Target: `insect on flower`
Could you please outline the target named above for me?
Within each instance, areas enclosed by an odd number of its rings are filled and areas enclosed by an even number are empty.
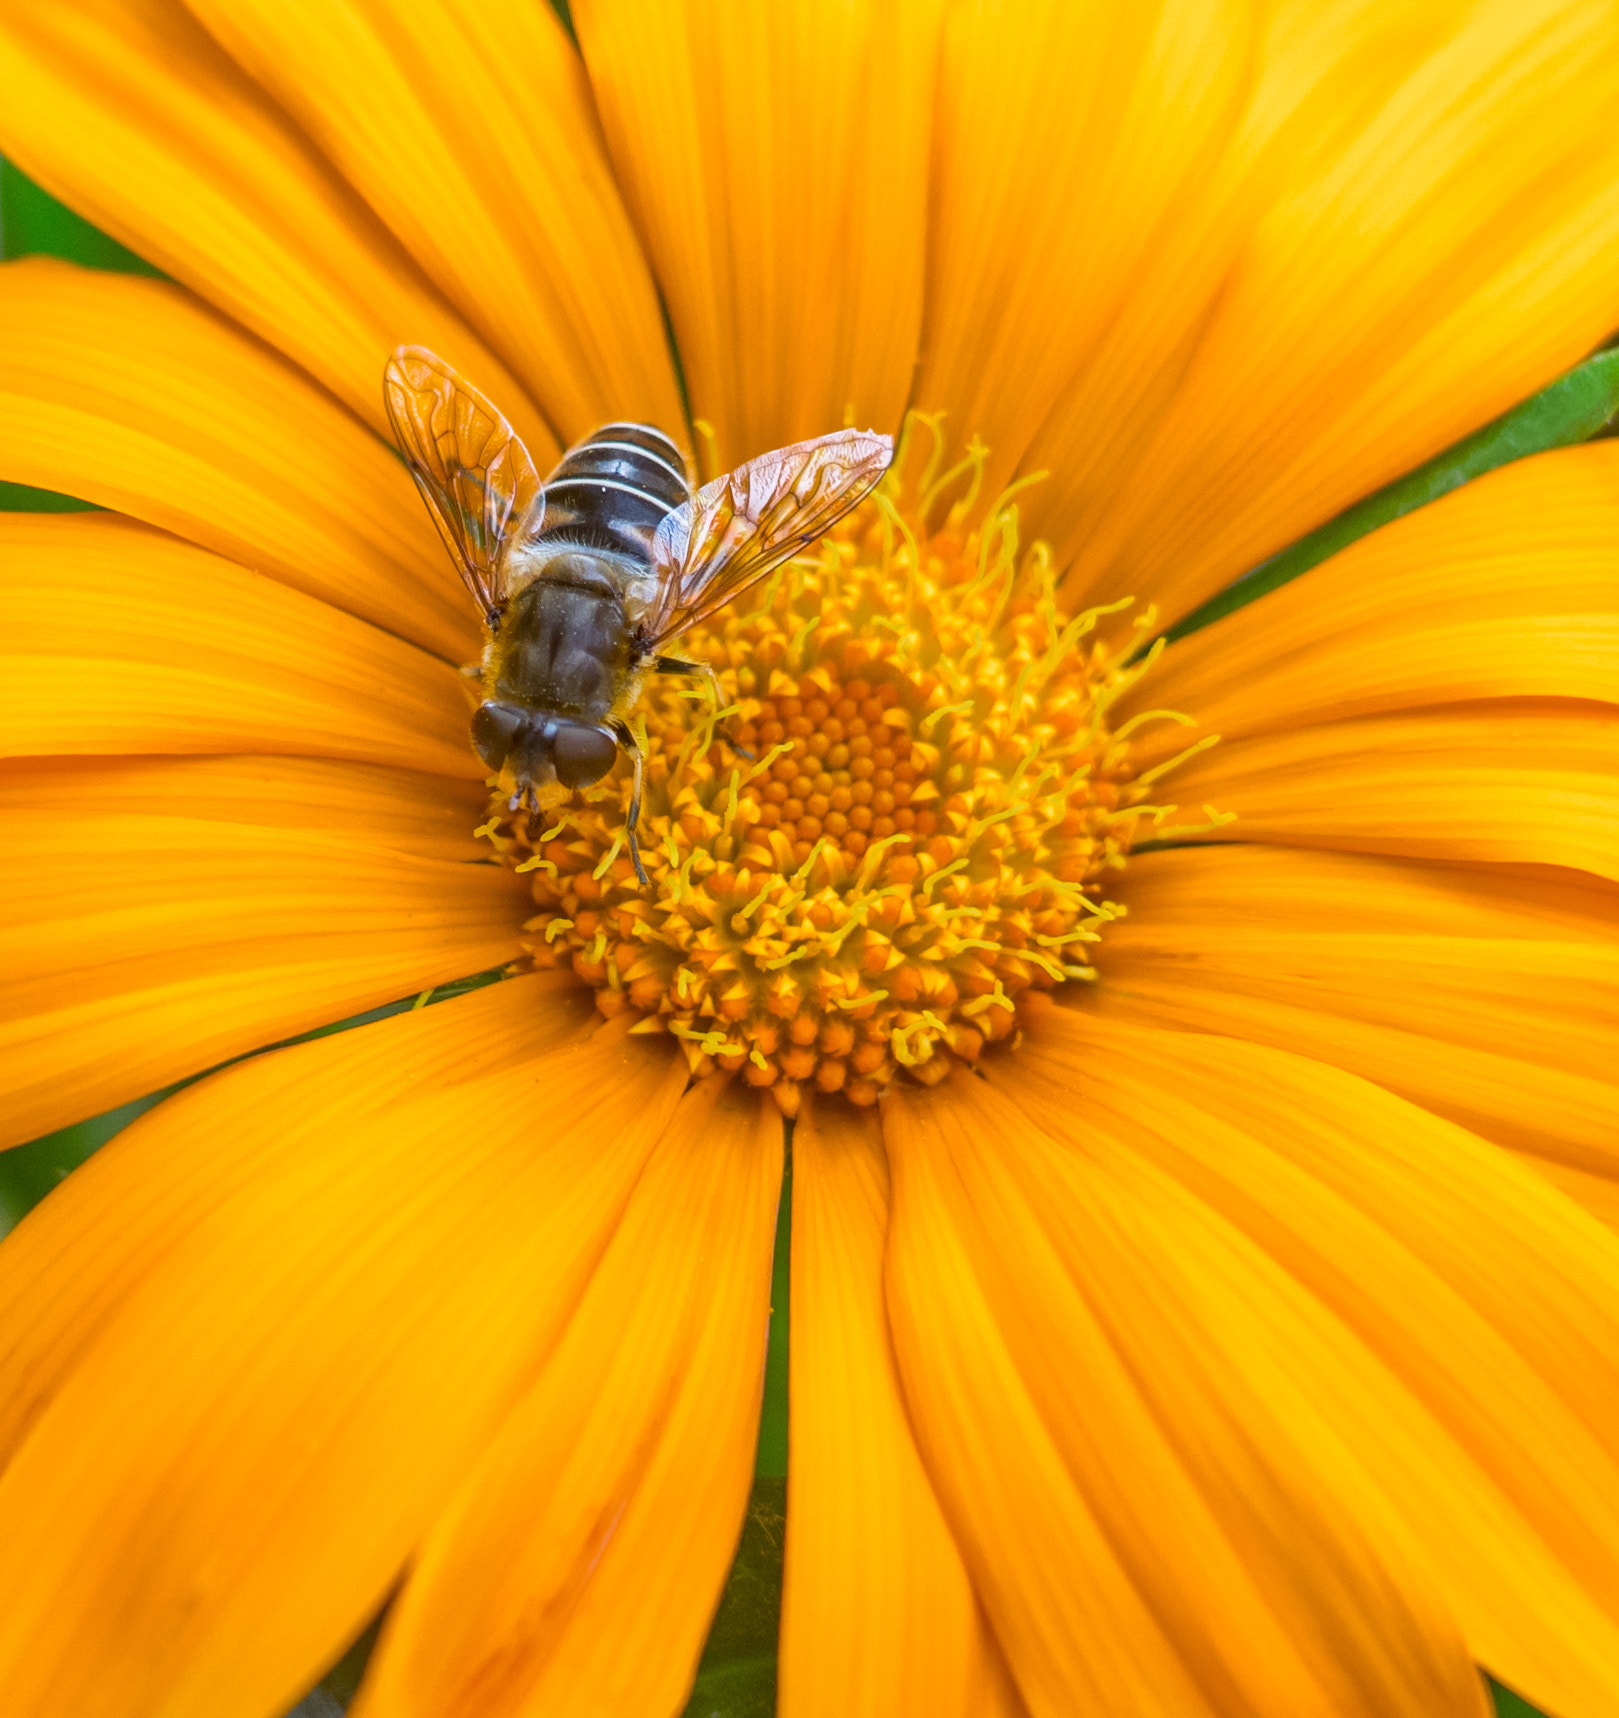
[[[844,430],[776,449],[694,491],[686,460],[669,435],[647,424],[612,422],[570,448],[543,484],[523,443],[497,408],[438,356],[421,346],[400,346],[385,370],[384,401],[399,447],[489,631],[481,668],[484,697],[472,720],[473,745],[491,770],[510,769],[516,783],[510,807],[540,809],[542,792],[584,787],[604,777],[623,748],[636,772],[625,832],[637,877],[647,884],[636,838],[645,761],[628,720],[653,672],[706,679],[717,710],[723,702],[713,667],[664,654],[666,647],[821,536],[871,491],[891,463],[893,439],[871,431]]]

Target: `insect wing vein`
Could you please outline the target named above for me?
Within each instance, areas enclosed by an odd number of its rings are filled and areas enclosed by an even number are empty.
[[[653,560],[660,591],[647,622],[654,650],[730,603],[783,562],[824,534],[876,487],[892,459],[892,439],[885,435],[850,429],[773,451],[706,485],[693,500],[670,515],[659,528],[653,541]]]
[[[502,570],[502,548],[516,528],[532,534],[545,500],[532,458],[506,419],[484,396],[428,348],[401,345],[386,366],[384,386],[385,405],[396,439],[442,538],[486,617],[497,613],[508,595]]]

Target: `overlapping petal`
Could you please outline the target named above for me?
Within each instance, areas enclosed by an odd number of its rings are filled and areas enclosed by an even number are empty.
[[[484,799],[480,786],[320,761],[203,758],[13,762],[0,768],[0,845],[8,885],[0,909],[0,1087],[5,1093],[0,1141],[15,1144],[140,1095],[237,1054],[510,959],[529,903],[520,878],[478,859],[471,837],[445,827],[456,819],[470,832]]]
[[[445,2],[269,5],[258,0],[188,0],[192,10],[236,59],[299,121],[447,296],[525,383],[559,438],[569,443],[614,418],[647,419],[680,434],[682,415],[654,286],[605,158],[590,93],[577,55],[550,6],[519,0],[463,6]],[[498,378],[466,372],[495,398]]]
[[[0,552],[6,564],[0,710],[0,755],[167,752],[266,752],[356,759],[468,780],[484,773],[465,736],[469,704],[455,670],[445,662],[324,603],[165,533],[114,515],[50,516],[0,515]]]
[[[1353,1517],[1331,1483],[1331,1459],[1288,1421],[1285,1402],[1217,1364],[1179,1308],[1176,1290],[1185,1245],[1171,1202],[1056,1144],[999,1090],[959,1075],[927,1095],[891,1095],[883,1123],[896,1183],[887,1295],[902,1377],[922,1449],[1031,1712],[1196,1713],[1483,1714],[1486,1697],[1425,1570]]]
[[[118,1309],[152,1270],[222,1204],[284,1158],[321,1149],[324,1139],[388,1108],[511,1069],[596,1028],[597,1017],[557,975],[525,975],[451,1000],[247,1060],[187,1088],[122,1132],[75,1173],[65,1190],[36,1207],[7,1238],[0,1259],[0,1353],[5,1357],[5,1389],[0,1394],[0,1471]]]
[[[349,1118],[308,1148],[263,1161],[144,1273],[37,1419],[0,1483],[7,1528],[0,1555],[9,1602],[0,1635],[8,1707],[18,1715],[161,1708],[179,1718],[256,1718],[293,1700],[378,1605],[415,1545],[563,1330],[685,1081],[683,1063],[610,1027],[587,1043],[453,1089]],[[275,1104],[237,1115],[228,1147],[247,1152],[290,1118]],[[147,1149],[156,1149],[165,1126],[161,1109],[145,1120]]]
[[[893,430],[909,398],[922,310],[930,135],[942,0],[830,8],[805,0],[759,6],[740,0],[717,6],[642,0],[590,0],[573,11],[614,166],[665,295],[694,411],[712,425],[716,441],[702,452],[721,469],[776,446],[853,424]]]
[[[385,430],[379,378],[389,352],[402,341],[430,345],[495,397],[539,458],[557,443],[515,379],[431,285],[371,211],[281,110],[235,65],[177,0],[45,0],[44,4],[8,8],[0,19],[0,79],[8,93],[0,119],[0,148],[61,200],[283,351],[375,427]]]
[[[1619,442],[1603,441],[1508,465],[1363,538],[1304,577],[1173,645],[1121,715],[1150,704],[1195,713],[1199,726],[1185,737],[1216,732],[1229,740],[1293,730],[1310,723],[1449,703],[1517,697],[1553,697],[1619,704]],[[1185,742],[1179,733],[1166,737],[1169,750]]]
[[[1173,774],[1174,798],[1194,825],[1193,807],[1212,806],[1236,819],[1211,836],[1443,859],[1560,865],[1619,879],[1619,706],[1527,699],[1349,720],[1220,743]]]
[[[1032,500],[1035,523],[1072,567],[1074,601],[1131,595],[1158,600],[1172,619],[1272,552],[1532,393],[1611,333],[1619,294],[1619,144],[1607,119],[1619,94],[1619,24],[1609,0],[1497,0],[1411,9],[1398,3],[1296,1],[1271,11],[1246,116],[1212,199],[1233,198],[1236,245],[1218,266],[1181,266],[1179,276],[1200,301],[1166,324],[1193,335],[1145,362],[1123,355],[1142,336],[1125,318],[1115,337],[1133,380],[1122,398],[1109,352],[1093,360],[1097,384],[1075,387],[1025,457],[1054,476]],[[1219,211],[1204,207],[1199,220],[1220,233]]]
[[[1242,232],[1232,198],[1219,196],[1216,169],[1244,110],[1257,40],[1253,9],[1237,0],[1166,0],[1123,6],[1104,0],[1017,0],[1009,5],[956,5],[947,14],[936,123],[925,332],[914,402],[924,409],[944,409],[953,443],[978,434],[990,447],[985,499],[1018,467],[1053,411],[1082,414],[1091,428],[1082,447],[1066,447],[1054,491],[1065,496],[1146,422],[1176,379]],[[1045,487],[1025,499],[1041,510]]]
[[[1094,1003],[1105,1014],[1238,1037],[1311,1055],[1363,1075],[1497,1141],[1594,1175],[1619,1178],[1619,1087],[1613,1079],[1613,1021],[1619,1002],[1619,891],[1577,874],[1399,862],[1366,856],[1235,845],[1140,855],[1120,893],[1130,915],[1108,928],[1104,972]]]
[[[1005,1091],[1073,1154],[1074,1173],[1094,1162],[1153,1188],[1150,1213],[1134,1229],[1173,1223],[1180,1237],[1170,1256],[1154,1249],[1156,1288],[1137,1273],[1134,1292],[1110,1298],[1116,1324],[1129,1325],[1136,1300],[1170,1292],[1189,1347],[1206,1345],[1217,1395],[1258,1386],[1273,1421],[1236,1408],[1243,1424],[1281,1425],[1322,1464],[1339,1499],[1437,1585],[1478,1661],[1551,1712],[1598,1718],[1619,1698],[1619,1471],[1610,1448],[1618,1375],[1619,1240],[1509,1155],[1400,1099],[1321,1063],[1216,1036],[1122,1028],[1057,1008],[1034,1031]],[[1195,1355],[1131,1346],[1139,1372],[1173,1390],[1203,1374]]]
[[[73,495],[156,525],[459,662],[476,654],[476,618],[404,470],[377,438],[303,374],[176,287],[134,277],[81,270],[45,257],[0,266],[0,475]]]
[[[638,1183],[614,1239],[557,1350],[435,1527],[391,1617],[355,1718],[414,1718],[461,1710],[498,1718],[537,1713],[674,1712],[685,1696],[736,1542],[756,1433],[782,1145],[780,1113],[743,1085],[725,1098],[712,1081],[684,1098]]]
[[[7,629],[6,800],[16,1137],[338,1015],[510,957],[525,896],[469,839],[484,797],[452,664],[471,644],[455,584],[378,426],[377,372],[395,340],[432,344],[508,410],[539,456],[607,416],[680,417],[657,310],[661,293],[719,463],[854,419],[892,428],[911,396],[992,443],[989,482],[1052,468],[1028,502],[1079,596],[1154,598],[1166,617],[1524,395],[1606,335],[1619,302],[1615,0],[1288,0],[1256,22],[1236,3],[696,7],[576,0],[583,63],[543,7],[57,0],[0,18],[0,145],[274,350],[164,284],[96,281],[44,263],[0,271],[14,342],[0,470],[137,516],[0,523],[20,617]],[[1619,1242],[1551,1183],[1619,1222],[1608,1047],[1619,856],[1615,453],[1593,447],[1504,471],[1169,652],[1145,690],[1225,738],[1164,785],[1219,843],[1133,858],[1094,996],[1038,1018],[1015,1062],[891,1098],[881,1125],[829,1110],[800,1124],[783,1711],[991,1713],[1480,1714],[1471,1656],[1566,1718],[1598,1718],[1619,1703],[1619,1470],[1606,1448],[1619,1395]],[[30,1219],[0,1258],[2,1508],[0,1682],[16,1712],[258,1718],[302,1689],[416,1559],[365,1699],[367,1713],[673,1711],[689,1679],[741,1514],[756,1411],[779,1137],[742,1086],[688,1093],[679,1057],[596,1022],[559,978],[535,978],[224,1072],[156,1111]]]
[[[780,1709],[785,1718],[886,1718],[895,1713],[924,1712],[943,1718],[985,1718],[1019,1709],[915,1444],[897,1379],[883,1301],[882,1269],[889,1208],[888,1170],[876,1121],[832,1101],[799,1118],[794,1133],[789,1509],[782,1624]]]

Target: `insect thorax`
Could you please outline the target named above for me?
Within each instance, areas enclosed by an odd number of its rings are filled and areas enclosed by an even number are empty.
[[[486,684],[487,696],[594,722],[603,721],[628,682],[632,665],[632,638],[624,600],[624,584],[636,582],[636,571],[620,558],[577,547],[554,554],[513,594],[495,637]]]

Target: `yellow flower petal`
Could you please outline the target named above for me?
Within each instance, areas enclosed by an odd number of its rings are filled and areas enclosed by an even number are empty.
[[[477,863],[474,843],[442,827],[456,815],[470,832],[482,793],[428,778],[306,760],[141,759],[0,766],[0,857],[8,882],[0,910],[0,1041],[1,1141],[11,1145],[132,1098],[242,1052],[512,959],[530,902],[521,880],[502,868]],[[432,823],[442,831],[421,851]]]
[[[0,1349],[9,1357],[0,1402],[0,1472],[87,1350],[150,1272],[225,1201],[286,1155],[324,1149],[324,1139],[392,1106],[536,1060],[537,1054],[599,1027],[599,1018],[559,974],[532,975],[239,1063],[180,1092],[118,1134],[8,1236],[0,1256]]]
[[[83,270],[42,256],[0,266],[0,326],[5,333],[0,397],[0,469],[7,478],[78,496],[162,527],[459,662],[477,655],[476,615],[406,474],[378,440],[306,376],[175,287],[135,277]]]
[[[694,413],[713,424],[719,469],[779,445],[853,424],[894,430],[910,394],[922,307],[927,172],[940,0],[901,0],[892,6],[829,8],[812,0],[730,0],[719,6],[649,0],[591,0],[573,12],[614,164],[667,300]]]
[[[1004,1089],[1086,1159],[1111,1138],[1183,1186],[1254,1244],[1242,1274],[1201,1262],[1197,1290],[1181,1300],[1235,1384],[1249,1379],[1333,1468],[1341,1497],[1375,1533],[1393,1535],[1438,1584],[1479,1661],[1540,1706],[1570,1718],[1601,1718],[1619,1703],[1619,1472],[1609,1450],[1619,1383],[1619,1240],[1506,1153],[1362,1081],[1316,1062],[1228,1039],[1106,1025],[1058,1008],[1048,1013]]]
[[[466,737],[469,706],[455,670],[413,646],[303,594],[161,532],[112,515],[59,516],[0,515],[0,556],[5,560],[3,668],[0,678],[0,752],[7,754],[264,751],[349,757],[469,780],[485,774]]]
[[[85,287],[86,341],[40,267],[0,279],[42,282],[12,403],[32,481],[84,486],[145,518],[0,522],[20,590],[8,764],[15,1079],[40,1116],[222,1054],[513,945],[522,886],[474,856],[458,597],[389,456],[342,415],[378,422],[375,372],[395,339],[427,340],[512,410],[541,459],[573,419],[671,408],[651,285],[594,132],[594,101],[723,462],[854,416],[890,426],[920,372],[957,436],[983,431],[999,478],[1054,467],[1030,514],[1079,592],[1155,597],[1169,613],[1537,385],[1607,330],[1619,280],[1618,0],[1280,0],[1249,33],[1240,0],[1169,0],[1151,12],[1009,0],[1011,22],[929,0],[840,9],[578,0],[592,90],[547,13],[356,0],[284,17],[258,0],[195,0],[239,66],[171,0],[59,0],[0,22],[0,143],[329,389],[297,446],[302,379],[161,287]],[[1530,466],[1359,550],[1271,607],[1171,654],[1154,693],[1226,735],[1166,783],[1180,824],[1231,811],[1217,846],[1140,858],[1098,990],[1027,1025],[1016,1061],[885,1103],[893,1207],[871,1127],[804,1118],[797,1393],[784,1707],[1271,1717],[1482,1714],[1474,1657],[1566,1718],[1611,1718],[1619,1699],[1619,1464],[1606,1454],[1619,1393],[1614,1169],[1609,888],[1566,868],[1619,875],[1608,452]],[[779,1139],[744,1089],[683,1092],[687,1065],[530,979],[445,1021],[227,1073],[148,1119],[0,1255],[0,1347],[15,1363],[0,1500],[0,1685],[19,1714],[256,1718],[285,1704],[413,1566],[369,1699],[373,1715],[675,1709],[688,1682],[746,1489]],[[791,1111],[817,1059],[764,1020],[756,1069]],[[1375,1075],[1541,1161],[1541,1170],[1327,1061]],[[503,1002],[561,1047],[530,1061]],[[859,815],[897,830],[899,779]],[[807,791],[783,838],[827,833]],[[183,396],[142,415],[141,389],[172,376]]]
[[[1362,539],[1304,577],[1171,646],[1149,679],[1152,704],[1195,713],[1204,729],[1231,738],[1386,710],[1485,698],[1544,695],[1619,702],[1619,580],[1615,573],[1615,545],[1619,543],[1619,443],[1604,441],[1509,465]]]
[[[521,0],[456,7],[439,0],[291,7],[264,0],[198,0],[191,8],[234,57],[301,123],[441,289],[520,377],[562,440],[571,441],[616,418],[646,419],[683,434],[682,415],[654,284],[607,165],[586,79],[576,52],[549,6]],[[494,382],[468,372],[499,404]]]
[[[1619,950],[1614,949],[1615,890],[1573,872],[1518,876],[1484,868],[1403,863],[1371,857],[1255,846],[1186,848],[1137,857],[1119,894],[1130,915],[1108,928],[1094,1005],[1108,1015],[1245,1038],[1310,1055],[1360,1074],[1496,1141],[1546,1155],[1582,1171],[1619,1176],[1619,1088],[1613,1080],[1613,1022],[1619,1001]]]
[[[890,1112],[889,1148],[902,1192],[889,1252],[890,1314],[908,1405],[930,1473],[973,1564],[977,1585],[1030,1708],[1044,1714],[1081,1700],[1089,1712],[1158,1711],[1177,1715],[1210,1713],[1166,1633],[1144,1604],[1077,1488],[1012,1359],[932,1176],[934,1138],[905,1139],[914,1114],[902,1103]],[[926,1174],[913,1215],[905,1207],[904,1166],[913,1162]],[[936,1330],[950,1338],[948,1354],[923,1347],[924,1333]]]
[[[286,756],[205,755],[13,758],[0,761],[0,788],[10,813],[90,822],[109,815],[146,818],[188,818],[208,824],[249,825],[365,846],[378,855],[403,854],[464,864],[490,858],[490,850],[473,835],[488,803],[482,784],[340,760]]]
[[[1172,1214],[1102,1164],[1056,1146],[999,1092],[960,1074],[924,1096],[895,1090],[883,1113],[896,1187],[889,1260],[889,1304],[902,1376],[923,1451],[1025,1697],[1034,1711],[1296,1714],[1485,1714],[1484,1693],[1453,1626],[1391,1546],[1363,1532],[1330,1486],[1330,1468],[1264,1392],[1243,1386],[1174,1311],[1176,1252]]]
[[[412,1551],[566,1324],[685,1079],[683,1062],[609,1028],[585,1045],[333,1128],[261,1165],[148,1270],[44,1410],[0,1482],[7,1531],[0,1549],[0,1673],[15,1717],[160,1708],[178,1718],[256,1718],[289,1705],[383,1599]],[[272,1104],[243,1115],[216,1149],[244,1153],[290,1118]]]
[[[1396,714],[1311,726],[1298,731],[1222,742],[1173,774],[1174,798],[1186,813],[1207,803],[1236,817],[1213,838],[1267,841],[1444,859],[1507,861],[1570,866],[1619,878],[1619,710],[1559,700],[1514,700],[1475,707],[1456,706],[1422,714]]]
[[[1522,1160],[1563,1192],[1567,1194],[1610,1229],[1619,1230],[1619,1179],[1589,1173],[1537,1155],[1525,1154]]]
[[[984,493],[990,499],[1023,458],[1051,411],[1085,391],[1093,415],[1085,448],[1064,453],[1088,461],[1106,459],[1121,390],[1141,389],[1184,342],[1213,285],[1203,254],[1228,255],[1207,228],[1218,203],[1211,177],[1242,110],[1254,47],[1251,9],[1236,0],[1167,0],[1122,6],[1113,0],[1018,0],[1011,5],[952,8],[945,37],[939,100],[924,355],[913,399],[924,408],[946,408],[952,442],[979,433],[992,453]],[[1115,349],[1121,316],[1137,337],[1126,353]],[[1065,494],[1080,475],[1070,468],[1055,475],[1056,490]],[[1101,350],[1110,351],[1107,378],[1093,373]],[[1046,484],[1024,500],[1039,510]]]
[[[403,1718],[463,1710],[488,1718],[601,1712],[605,1692],[619,1712],[674,1712],[684,1699],[736,1544],[756,1437],[782,1133],[779,1111],[741,1085],[726,1099],[713,1081],[690,1092],[673,1118],[561,1343],[429,1539],[389,1622],[356,1716]]]
[[[1203,300],[1197,317],[1176,317],[1156,365],[1139,364],[1133,389],[1122,392],[1113,377],[1142,330],[1128,321],[1026,456],[1055,475],[1031,500],[1036,528],[1054,538],[1059,566],[1072,559],[1072,601],[1152,597],[1170,619],[1313,526],[1475,429],[1580,359],[1611,331],[1619,296],[1619,141],[1610,120],[1619,96],[1619,28],[1608,0],[1504,0],[1413,9],[1394,0],[1293,0],[1273,10],[1247,118],[1213,196],[1232,199],[1231,221],[1247,235],[1232,254],[1187,270]],[[1218,235],[1220,210],[1202,207],[1197,217]]]
[[[495,398],[540,459],[557,446],[546,424],[484,342],[447,306],[355,192],[336,175],[287,116],[232,63],[178,0],[59,0],[48,6],[10,9],[0,21],[0,79],[9,93],[0,117],[0,148],[54,195],[269,341],[385,434],[380,379],[387,356],[401,342],[428,344]]]
[[[888,1174],[875,1118],[830,1100],[799,1116],[794,1135],[789,1510],[782,1623],[780,1709],[785,1718],[881,1718],[923,1712],[932,1718],[983,1718],[1017,1709],[958,1552],[922,1465],[898,1387],[883,1301],[882,1264],[888,1213]]]

